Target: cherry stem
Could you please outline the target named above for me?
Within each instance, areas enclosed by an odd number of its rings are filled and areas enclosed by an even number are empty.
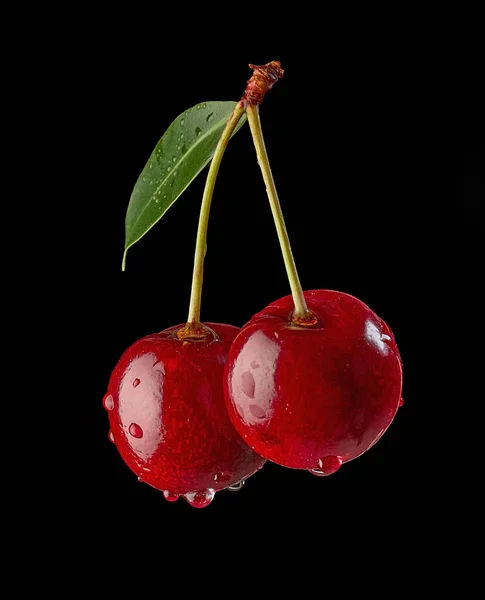
[[[259,106],[246,102],[246,111],[259,165],[261,169],[267,192],[287,273],[292,294],[295,310],[292,317],[293,321],[303,325],[313,316],[308,309],[298,275],[277,192],[269,162],[262,131],[259,113]]]
[[[206,182],[201,205],[198,227],[195,253],[190,303],[187,323],[184,329],[183,337],[189,337],[192,332],[196,337],[200,337],[200,313],[203,279],[204,258],[206,251],[207,232],[210,209],[216,180],[224,152],[237,124],[244,113],[244,104],[241,100],[234,109],[222,133],[214,153],[210,166]]]

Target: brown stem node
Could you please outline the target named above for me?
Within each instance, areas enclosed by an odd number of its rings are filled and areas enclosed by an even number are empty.
[[[283,78],[284,72],[279,61],[273,61],[261,66],[250,64],[249,66],[253,71],[253,75],[249,80],[245,91],[242,97],[243,101],[251,105],[256,106],[261,103],[265,95],[282,76]]]

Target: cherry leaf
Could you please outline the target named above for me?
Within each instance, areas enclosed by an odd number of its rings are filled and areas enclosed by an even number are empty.
[[[127,250],[139,240],[157,223],[193,180],[211,160],[222,132],[237,103],[228,101],[222,102],[212,101],[199,104],[189,109],[180,115],[173,121],[157,144],[134,187],[127,210],[125,225],[125,245],[122,268],[125,269]],[[247,119],[244,114],[234,132],[235,134]]]

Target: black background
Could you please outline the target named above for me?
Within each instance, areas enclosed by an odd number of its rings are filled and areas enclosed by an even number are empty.
[[[56,278],[61,290],[53,303],[71,312],[78,326],[75,333],[64,327],[69,340],[69,399],[75,407],[68,450],[61,459],[63,492],[55,498],[63,522],[99,524],[98,534],[108,536],[107,520],[124,531],[134,530],[141,522],[167,530],[219,520],[232,536],[236,526],[262,527],[272,520],[310,532],[334,529],[349,532],[368,526],[369,541],[393,530],[435,541],[442,535],[435,506],[457,492],[444,478],[435,460],[442,418],[453,412],[442,390],[444,365],[461,359],[450,354],[454,332],[444,334],[445,346],[435,335],[460,300],[452,293],[466,283],[478,246],[476,226],[479,202],[483,197],[483,155],[478,71],[473,68],[476,51],[472,41],[458,53],[454,39],[437,37],[429,29],[373,31],[363,33],[355,22],[351,31],[342,26],[339,36],[306,46],[287,37],[273,44],[229,44],[199,51],[199,45],[186,43],[182,54],[165,47],[154,35],[133,44],[126,32],[91,29],[82,46],[89,52],[75,52],[56,106],[61,107],[66,131],[59,137],[58,158],[65,161],[69,140],[77,140],[76,172],[71,189],[75,202],[60,240],[69,260],[60,252]],[[391,326],[402,354],[405,404],[377,446],[327,479],[268,464],[239,493],[219,492],[210,507],[197,511],[182,500],[169,505],[157,491],[137,481],[108,440],[108,420],[101,403],[111,371],[124,350],[137,338],[184,321],[188,308],[196,227],[207,169],[193,183],[158,224],[129,251],[126,272],[121,271],[125,213],[134,183],[161,135],[176,116],[197,103],[210,100],[238,100],[250,75],[249,62],[259,64],[278,59],[286,73],[262,103],[260,113],[268,151],[303,289],[329,288],[350,293],[366,303]],[[242,325],[258,310],[290,292],[249,130],[246,125],[229,144],[216,186],[209,227],[201,319]],[[445,469],[455,470],[456,454],[447,451]]]

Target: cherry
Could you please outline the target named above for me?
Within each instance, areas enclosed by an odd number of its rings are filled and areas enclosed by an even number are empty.
[[[296,325],[294,317],[294,303],[291,295],[274,302],[253,317],[238,334],[231,347],[224,372],[224,391],[229,414],[235,427],[252,449],[262,456],[283,466],[309,470],[316,475],[327,475],[336,471],[340,465],[357,457],[374,445],[393,420],[401,400],[402,375],[400,355],[391,330],[369,307],[352,295],[328,290],[305,291],[304,296],[311,318],[306,325]]]
[[[179,339],[178,334],[184,326],[176,326],[138,340],[125,351],[112,373],[103,405],[108,412],[111,430],[110,436],[128,467],[142,480],[162,492],[167,501],[175,501],[181,495],[194,507],[206,507],[213,499],[215,491],[227,488],[235,489],[245,479],[261,468],[265,461],[248,447],[231,424],[224,403],[222,384],[223,369],[231,343],[239,329],[231,325],[210,323],[202,326],[204,333],[203,337]]]

